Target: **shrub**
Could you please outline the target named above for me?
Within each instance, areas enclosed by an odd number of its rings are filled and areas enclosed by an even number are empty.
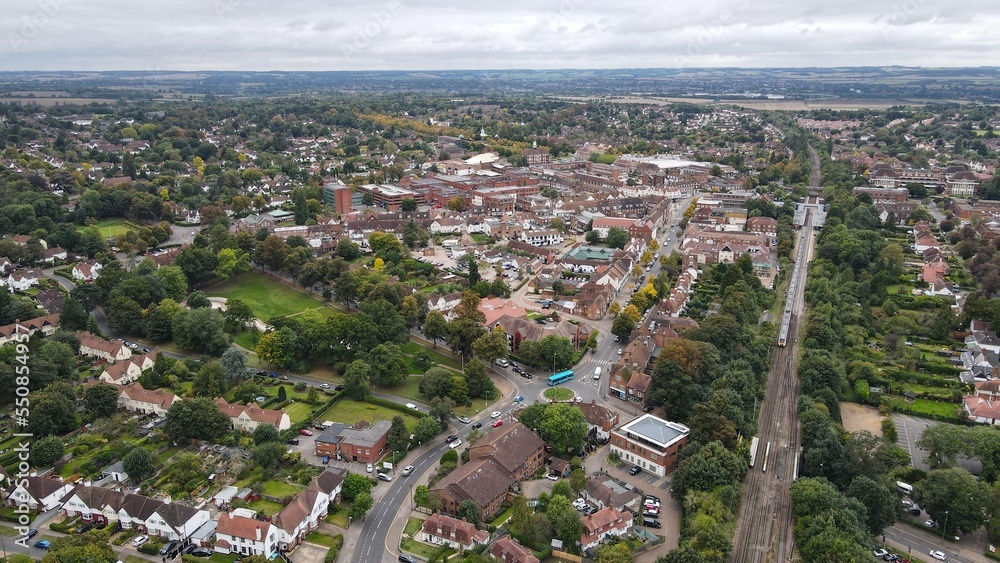
[[[335,536],[333,536],[334,540],[334,544],[328,551],[324,559],[324,563],[333,563],[336,559],[343,544],[344,539],[342,534],[338,534]]]
[[[891,443],[896,443],[898,436],[896,426],[892,418],[890,417],[882,418],[881,425],[883,437]]]
[[[149,555],[158,555],[160,547],[159,542],[149,541],[141,545],[136,549],[141,553]]]

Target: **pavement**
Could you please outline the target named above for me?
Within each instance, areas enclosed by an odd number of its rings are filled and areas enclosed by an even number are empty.
[[[909,453],[911,461],[911,466],[926,472],[931,470],[928,462],[929,452],[917,448],[917,443],[926,428],[943,423],[905,414],[895,413],[891,415],[897,429],[897,445]],[[956,461],[957,465],[976,475],[980,475],[982,470],[981,460],[958,457]]]

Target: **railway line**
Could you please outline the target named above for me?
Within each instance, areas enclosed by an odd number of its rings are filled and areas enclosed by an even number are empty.
[[[804,291],[806,271],[813,239],[812,218],[808,215],[800,232],[795,262],[779,334],[778,346],[773,354],[764,397],[759,414],[757,447],[753,456],[754,462],[744,483],[732,553],[729,559],[732,563],[781,563],[792,560],[794,519],[789,495],[790,484],[795,479],[798,467],[799,433],[796,408],[799,391],[799,384],[796,373],[797,338],[804,309]]]

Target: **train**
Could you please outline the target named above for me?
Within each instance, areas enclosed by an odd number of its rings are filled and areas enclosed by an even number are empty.
[[[778,340],[777,345],[784,348],[787,344],[792,316],[792,309],[798,287],[800,267],[806,256],[806,237],[808,233],[808,229],[803,229],[800,235],[800,239],[795,258],[793,260],[794,266],[789,286],[786,295],[786,302],[779,331]],[[807,219],[806,224],[810,224]]]

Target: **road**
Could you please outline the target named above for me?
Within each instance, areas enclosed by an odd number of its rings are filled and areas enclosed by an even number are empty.
[[[788,346],[775,348],[759,417],[758,436],[760,441],[755,464],[745,480],[737,527],[733,542],[734,548],[730,559],[733,563],[778,562],[790,561],[792,557],[794,523],[789,495],[789,486],[796,476],[799,444],[799,433],[796,406],[800,387],[794,366],[799,339],[791,338]],[[807,258],[798,260],[794,267],[798,269],[799,282],[794,293],[789,295],[793,311],[789,335],[797,335],[800,327],[799,320],[803,318],[805,277],[813,239],[811,213],[801,231],[798,245],[806,245]]]
[[[929,561],[933,559],[927,555],[930,550],[939,550],[947,554],[947,561],[951,563],[979,563],[988,561],[988,559],[974,549],[960,547],[956,544],[948,545],[948,540],[942,540],[940,535],[917,529],[905,524],[898,523],[884,530],[884,535],[889,546],[904,553],[911,553],[920,559]]]

